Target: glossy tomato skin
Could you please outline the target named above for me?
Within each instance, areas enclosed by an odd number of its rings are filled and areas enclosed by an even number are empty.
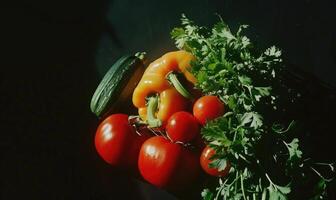
[[[128,115],[124,114],[113,114],[108,117],[98,126],[95,137],[95,146],[98,153],[105,161],[113,166],[125,169],[137,170],[137,161],[139,152],[142,144],[145,140],[149,138],[149,135],[139,136],[136,132],[134,128],[129,124],[128,119]]]
[[[142,146],[140,151],[138,163],[139,170],[143,178],[150,183],[160,188],[163,188],[172,191],[177,191],[182,190],[186,188],[191,185],[194,180],[196,180],[200,172],[200,168],[198,160],[198,155],[179,144],[173,143],[165,138],[161,136],[154,136],[146,141]]]
[[[180,111],[173,114],[169,119],[166,126],[166,131],[170,139],[171,139],[176,142],[177,141],[185,143],[187,143],[191,141],[200,135],[200,126],[197,120],[193,115],[189,113],[184,111]]]
[[[213,120],[214,119],[223,115],[225,111],[225,109],[224,105],[218,97],[214,96],[204,96],[200,98],[194,103],[193,110],[193,114],[199,122],[200,124],[205,125],[207,121]]]
[[[202,153],[200,157],[200,163],[203,170],[208,174],[212,176],[222,177],[226,176],[229,172],[231,167],[230,162],[227,162],[227,165],[225,169],[221,171],[215,168],[210,168],[209,165],[211,162],[212,161],[211,158],[215,153],[215,150],[212,148],[208,146],[206,146],[202,152]]]

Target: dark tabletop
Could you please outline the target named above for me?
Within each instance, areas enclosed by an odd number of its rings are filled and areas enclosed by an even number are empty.
[[[209,25],[218,19],[213,13],[218,13],[234,28],[241,24],[251,24],[248,34],[262,48],[275,44],[283,50],[285,63],[299,69],[299,74],[309,74],[297,84],[304,90],[305,100],[298,110],[307,117],[307,124],[311,124],[315,136],[310,138],[314,156],[319,155],[319,149],[323,159],[336,158],[329,152],[335,152],[335,146],[330,145],[332,141],[322,142],[322,138],[336,134],[332,128],[336,120],[335,114],[336,108],[335,92],[332,86],[336,86],[336,47],[335,8],[330,1],[299,0],[295,1],[287,0],[198,0],[188,1],[124,0],[96,1],[63,0],[59,1],[17,1],[4,6],[5,10],[1,30],[4,34],[1,39],[2,54],[0,74],[0,199],[122,199],[174,199],[171,195],[119,173],[103,162],[97,155],[94,148],[93,141],[97,120],[89,111],[89,101],[101,77],[116,59],[123,54],[146,51],[152,60],[167,51],[175,49],[169,34],[170,30],[179,24],[180,14],[184,13],[198,23]]]

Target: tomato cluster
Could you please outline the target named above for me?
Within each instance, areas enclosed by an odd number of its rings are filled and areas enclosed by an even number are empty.
[[[165,126],[158,131],[150,128],[145,125],[140,125],[135,122],[130,121],[128,115],[124,114],[112,114],[100,123],[96,132],[95,141],[95,146],[98,153],[105,161],[113,166],[133,171],[138,171],[145,180],[158,187],[173,191],[182,190],[190,186],[199,176],[201,172],[201,168],[208,174],[214,176],[224,176],[228,174],[230,167],[229,162],[225,170],[219,171],[218,169],[209,167],[211,161],[215,151],[204,143],[200,134],[201,127],[208,121],[212,120],[224,114],[224,104],[215,96],[203,96],[196,100],[193,106],[192,113],[185,111],[180,111],[171,115]]]

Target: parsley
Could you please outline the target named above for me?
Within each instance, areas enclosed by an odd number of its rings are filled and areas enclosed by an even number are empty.
[[[296,138],[295,138],[292,140],[293,141],[287,144],[285,141],[284,143],[288,149],[289,155],[287,162],[290,167],[292,167],[299,162],[302,157],[302,152],[303,151],[299,150],[299,140]]]
[[[280,49],[273,46],[261,52],[255,49],[249,38],[242,33],[249,26],[241,25],[235,33],[222,19],[211,28],[199,26],[182,14],[182,27],[174,28],[171,33],[177,47],[190,52],[197,58],[192,64],[191,70],[197,79],[196,87],[207,95],[217,95],[227,106],[229,110],[225,115],[207,123],[202,130],[202,137],[217,151],[209,167],[224,169],[229,160],[232,167],[227,177],[219,179],[218,186],[205,188],[201,194],[204,200],[217,199],[232,199],[237,200],[258,199],[287,200],[295,190],[295,183],[299,182],[298,177],[307,169],[311,169],[312,163],[305,162],[298,139],[292,137],[289,133],[294,124],[293,122],[287,126],[276,121],[265,120],[264,115],[260,107],[271,106],[273,114],[276,116],[278,95],[273,92],[272,85],[278,81],[278,75],[281,71],[282,62]],[[331,180],[318,176],[322,179],[318,183],[315,196],[322,197],[325,193],[326,184]],[[269,149],[264,150],[265,146]]]

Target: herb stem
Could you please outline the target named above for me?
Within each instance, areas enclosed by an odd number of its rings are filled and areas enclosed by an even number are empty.
[[[265,174],[266,178],[267,178],[271,185],[275,185],[274,184],[266,172]]]
[[[334,163],[320,163],[318,162],[313,164],[323,166],[328,166],[331,170],[333,173],[335,169],[334,167]]]
[[[235,181],[235,193],[237,193],[237,187],[238,183],[239,182]],[[236,180],[239,178],[238,171],[236,173]]]
[[[312,170],[320,177],[326,180],[322,175],[329,176],[316,170],[319,164],[304,160],[303,153],[299,147],[299,141],[296,137],[289,144],[292,135],[284,134],[293,128],[294,120],[285,126],[280,122],[276,121],[263,114],[268,113],[267,106],[272,106],[275,111],[281,101],[277,101],[282,89],[273,91],[272,88],[287,86],[280,78],[275,78],[275,74],[282,70],[281,52],[277,47],[273,46],[261,52],[255,47],[248,37],[241,33],[247,26],[240,26],[236,33],[231,32],[229,27],[222,19],[211,28],[198,26],[183,15],[182,20],[182,27],[172,30],[172,36],[178,48],[183,49],[191,53],[196,58],[191,64],[192,68],[191,73],[197,78],[196,87],[205,95],[216,95],[227,104],[229,112],[203,127],[201,133],[208,143],[216,146],[218,150],[226,148],[227,151],[217,151],[216,155],[229,157],[236,171],[229,173],[225,182],[220,181],[211,195],[214,200],[224,199],[265,200],[276,196],[282,199],[287,199],[292,186],[296,188],[296,184],[281,186],[274,183],[266,172],[272,171],[276,173],[278,168],[274,169],[269,164],[272,160],[272,156],[279,166],[279,173],[285,172],[288,177],[296,177],[306,170]],[[186,97],[188,91],[178,88],[180,93]],[[264,152],[263,147],[271,147],[270,152]],[[178,79],[174,85],[181,85]],[[334,172],[334,165],[328,166]],[[271,138],[269,133],[276,133]],[[302,180],[292,180],[298,183]],[[316,168],[309,169],[312,165]],[[266,110],[261,109],[266,106]],[[285,147],[289,151],[284,151]],[[276,115],[278,113],[269,113]]]
[[[223,183],[221,184],[220,188],[219,188],[217,193],[215,199],[219,199],[218,198],[222,190],[224,189],[225,185],[228,180],[228,179]]]
[[[325,181],[330,182],[334,179],[331,178],[331,179],[326,178],[319,172],[314,168],[312,167],[309,168],[313,171],[321,178]]]
[[[267,194],[266,189],[263,189],[262,196],[261,200],[266,200],[266,196]]]
[[[240,177],[241,181],[241,187],[244,200],[246,200],[245,190],[244,185],[243,177],[241,173]]]

